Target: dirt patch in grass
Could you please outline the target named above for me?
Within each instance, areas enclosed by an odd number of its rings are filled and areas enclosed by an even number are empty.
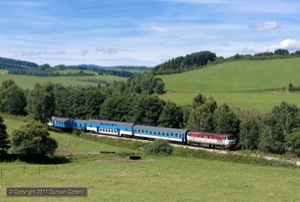
[[[110,163],[123,162],[127,163],[128,161],[128,163],[135,162],[152,162],[155,160],[151,159],[144,159],[136,160],[132,160],[128,158],[125,158],[121,159],[109,159],[97,160],[93,162],[100,163]]]
[[[107,154],[111,154],[114,152],[77,152],[71,151],[57,150],[55,153],[55,154],[60,155],[98,155]]]

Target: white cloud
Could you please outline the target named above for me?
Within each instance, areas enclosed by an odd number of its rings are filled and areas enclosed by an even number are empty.
[[[250,25],[250,29],[251,27],[253,31],[261,32],[262,31],[268,31],[276,29],[279,29],[280,28],[280,24],[279,23],[275,21],[270,21],[272,22],[265,22],[260,24]]]
[[[277,49],[286,49],[290,51],[292,51],[299,50],[300,48],[300,41],[299,41],[292,39],[286,39],[277,44],[273,44],[265,46],[255,46],[257,47],[252,46],[246,47],[244,50],[244,52],[249,53],[269,52],[272,52]]]
[[[66,52],[62,50],[54,51],[46,51],[38,50],[34,50],[32,51],[26,52],[22,52],[18,54],[16,54],[17,58],[18,56],[33,57],[45,55],[62,55],[66,54]]]
[[[169,31],[167,29],[156,25],[152,25],[148,26],[149,29],[154,31],[157,32],[162,33],[166,33]]]
[[[118,53],[118,50],[113,48],[98,47],[95,48],[96,52],[99,52],[103,54],[104,55],[110,55]]]

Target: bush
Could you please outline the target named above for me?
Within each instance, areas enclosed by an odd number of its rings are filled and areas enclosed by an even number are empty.
[[[171,155],[173,151],[173,149],[169,143],[168,141],[160,139],[155,140],[153,143],[152,143],[147,146],[145,150],[147,153],[152,154],[160,154]]]
[[[293,154],[294,156],[299,157],[300,155],[300,129],[299,129],[297,130],[296,130],[292,133],[288,135],[287,135],[286,139],[286,143],[285,144],[289,151],[289,153]]]
[[[14,130],[12,133],[12,145],[13,153],[22,155],[26,157],[29,157],[29,159],[33,159],[41,157],[42,158],[48,155],[53,155],[55,151],[58,146],[56,140],[50,137],[50,135],[47,130],[47,127],[43,124],[39,122],[35,121],[31,121],[21,126],[18,130]]]

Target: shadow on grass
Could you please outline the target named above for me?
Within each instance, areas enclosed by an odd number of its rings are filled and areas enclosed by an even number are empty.
[[[57,164],[64,164],[71,163],[71,160],[68,158],[64,156],[57,156],[47,157],[49,156],[43,157],[33,157],[25,156],[17,154],[1,154],[0,157],[0,162],[13,162],[18,160],[21,161],[32,164],[45,164],[47,165],[52,164],[50,165]]]

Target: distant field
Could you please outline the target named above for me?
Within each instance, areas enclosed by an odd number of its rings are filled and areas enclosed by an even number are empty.
[[[125,71],[133,73],[142,73],[146,72],[151,71],[150,67],[148,70],[143,70],[129,69],[124,69],[124,70],[120,68],[116,68],[113,67],[109,68],[105,68],[108,70]]]
[[[199,92],[207,96],[213,96],[219,104],[226,103],[232,106],[247,108],[256,108],[267,111],[284,100],[296,104],[300,106],[300,93],[292,93],[280,91],[283,87],[287,87],[291,83],[295,86],[300,86],[300,58],[293,58],[289,59],[282,59],[259,61],[241,61],[225,63],[179,74],[158,76],[163,79],[167,93],[166,95],[162,95],[161,98],[173,101],[179,104],[191,104],[192,100]]]
[[[55,73],[57,72],[63,75],[68,75],[66,74],[72,73],[72,74],[81,72],[81,71],[85,73],[91,73],[96,75],[98,74],[92,71],[86,70],[72,69],[67,69],[65,70],[58,70],[54,71]]]
[[[89,85],[93,86],[97,86],[97,83],[87,82],[82,80],[91,79],[93,79],[104,80],[108,82],[111,82],[115,80],[126,80],[126,78],[119,77],[107,75],[108,76],[103,76],[99,75],[95,76],[87,76],[67,77],[36,77],[32,76],[16,75],[12,75],[8,74],[6,75],[0,75],[0,84],[4,81],[9,79],[13,79],[19,86],[25,89],[27,88],[32,89],[36,83],[38,83],[42,84],[48,82],[46,81],[50,81],[53,83],[60,83],[64,86],[87,86]]]
[[[142,152],[103,144],[87,140],[61,133],[50,132],[52,136],[58,141],[59,149],[68,152],[96,152],[100,150],[115,151],[120,154],[131,152],[139,152],[144,160],[129,163],[126,157],[115,155],[83,155],[71,156],[72,163],[54,165],[28,164],[21,162],[11,162],[1,163],[2,176],[0,186],[0,201],[30,201],[34,200],[43,201],[117,201],[171,201],[263,201],[300,201],[298,186],[300,179],[300,169],[283,168],[264,166],[259,166],[230,163],[191,158],[167,157],[147,156]],[[40,197],[36,198],[28,197],[6,197],[6,191],[7,187],[84,187],[88,189],[88,197]],[[5,116],[5,123],[8,127],[9,133],[14,129],[18,128],[25,118],[19,117]]]

